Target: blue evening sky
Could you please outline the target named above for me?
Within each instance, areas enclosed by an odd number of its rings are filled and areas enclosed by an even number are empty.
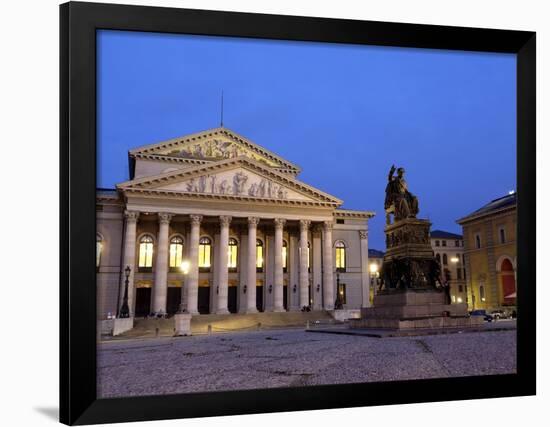
[[[99,31],[98,36],[98,163],[97,186],[109,188],[128,179],[128,149],[216,127],[220,125],[220,95],[224,91],[224,125],[301,167],[300,180],[344,200],[343,208],[376,211],[377,215],[370,223],[369,247],[384,250],[384,193],[388,172],[392,163],[405,168],[410,191],[419,197],[420,217],[430,218],[433,228],[461,233],[455,220],[516,188],[516,55],[319,43],[110,31]]]

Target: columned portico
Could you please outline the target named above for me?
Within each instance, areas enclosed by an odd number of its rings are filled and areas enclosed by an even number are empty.
[[[116,190],[97,190],[97,232],[98,314],[107,319],[120,308],[124,294],[124,269],[130,267],[128,298],[130,315],[172,314],[182,309],[193,315],[203,314],[256,313],[260,311],[297,311],[305,307],[312,310],[333,309],[335,293],[333,255],[335,240],[338,244],[337,262],[340,275],[340,286],[345,309],[358,309],[368,301],[368,245],[359,241],[358,230],[365,230],[371,212],[340,209],[342,200],[298,180],[299,167],[225,128],[131,150],[132,161],[129,181],[118,184]],[[179,268],[185,262],[188,267],[186,273]]]
[[[309,306],[309,299],[308,288],[309,284],[308,261],[308,232],[311,221],[307,220],[300,220],[300,258],[299,277],[300,307]]]
[[[128,278],[128,305],[130,313],[130,317],[133,317],[134,313],[134,275],[135,271],[136,237],[137,223],[139,216],[139,212],[133,211],[124,211],[125,221],[125,229],[124,252],[124,262],[121,270],[124,270],[127,266],[130,267],[130,274]],[[123,302],[125,287],[125,277],[122,275],[121,281],[119,302],[120,301],[119,309]]]
[[[216,263],[218,282],[216,287],[217,297],[217,305],[216,314],[228,314],[228,256],[229,234],[229,225],[231,221],[231,216],[220,216],[220,237],[218,262]]]
[[[257,226],[259,222],[259,218],[255,217],[248,217],[248,233],[247,252],[248,258],[247,258],[246,281],[247,290],[246,305],[245,313],[257,313],[256,300],[256,250]]]
[[[281,312],[285,311],[283,303],[283,265],[282,261],[283,239],[283,228],[286,220],[278,218],[274,220],[275,226],[274,251],[274,312]]]
[[[153,293],[153,308],[152,312],[156,314],[166,314],[167,292],[168,257],[168,247],[169,227],[170,221],[173,215],[168,213],[159,213],[159,227],[157,251],[154,282]]]
[[[198,314],[198,286],[199,270],[198,261],[200,226],[202,219],[202,215],[190,215],[191,223],[191,227],[189,247],[190,266],[187,281],[187,311],[192,314]]]
[[[329,221],[325,221],[323,225],[323,298],[323,305],[326,310],[330,310],[334,309],[334,293],[333,270],[332,231],[333,223]]]

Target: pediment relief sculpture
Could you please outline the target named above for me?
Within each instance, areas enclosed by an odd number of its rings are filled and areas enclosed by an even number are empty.
[[[219,139],[210,140],[198,143],[190,144],[182,148],[165,153],[167,155],[173,157],[179,157],[189,159],[211,160],[212,161],[235,158],[241,156],[247,157],[263,163],[272,167],[278,165],[247,149],[242,147],[238,143],[230,141],[226,141]]]
[[[198,178],[192,178],[185,182],[185,190],[189,192],[219,194],[224,195],[249,196],[263,198],[270,198],[287,199],[289,193],[285,187],[265,178],[258,179],[254,176],[250,176],[242,171],[239,171],[229,176],[225,175],[221,176],[217,175],[203,175]]]

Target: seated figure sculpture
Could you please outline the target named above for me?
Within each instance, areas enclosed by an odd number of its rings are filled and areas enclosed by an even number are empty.
[[[390,214],[393,213],[395,222],[407,218],[415,218],[419,211],[417,197],[408,191],[407,184],[404,177],[405,172],[404,168],[401,167],[397,169],[397,175],[394,176],[396,169],[395,165],[392,165],[388,177],[388,183],[386,187],[385,206],[386,214],[386,222],[390,224]]]

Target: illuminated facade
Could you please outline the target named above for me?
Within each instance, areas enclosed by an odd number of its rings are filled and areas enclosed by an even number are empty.
[[[464,243],[462,235],[439,230],[432,230],[430,234],[430,242],[436,258],[440,266],[442,279],[449,283],[450,287],[452,303],[460,303],[467,302],[467,294],[468,288],[466,282],[465,262],[464,253]]]
[[[514,307],[516,302],[516,231],[517,227],[516,200],[516,192],[503,197],[496,199],[469,215],[457,221],[463,228],[466,277],[468,288],[468,301],[470,308],[479,309],[496,309],[504,307]]]
[[[194,314],[300,310],[304,305],[316,310],[333,310],[336,296],[336,273],[346,300],[344,307],[351,309],[369,305],[368,219],[373,216],[372,212],[340,209],[342,201],[298,180],[299,167],[226,128],[215,128],[207,131],[129,150],[130,180],[119,184],[114,190],[101,189],[97,190],[97,252],[98,318],[103,319],[116,315],[122,302],[124,287],[124,267],[130,266],[128,298],[131,315],[172,314],[182,307]]]

